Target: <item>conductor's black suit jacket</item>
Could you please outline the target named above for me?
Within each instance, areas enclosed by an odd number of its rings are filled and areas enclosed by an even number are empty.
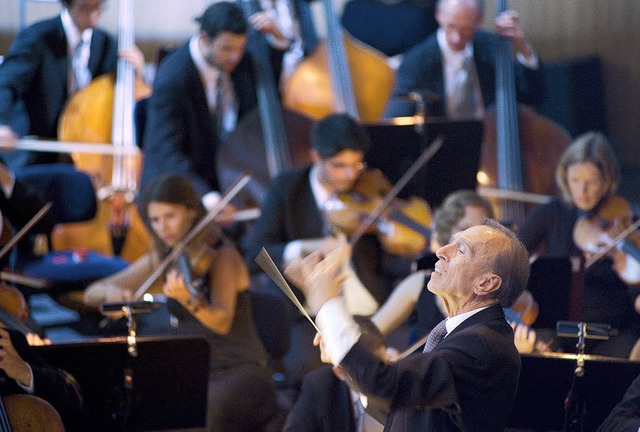
[[[417,353],[395,363],[384,363],[366,349],[363,340],[356,343],[341,362],[341,366],[364,393],[387,399],[391,407],[384,431],[446,432],[453,431],[502,432],[506,426],[515,397],[521,364],[519,355],[513,343],[513,331],[505,320],[502,308],[497,304],[472,315],[457,327],[429,353]]]

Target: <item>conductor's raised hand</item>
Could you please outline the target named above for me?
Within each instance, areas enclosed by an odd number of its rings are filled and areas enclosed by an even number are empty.
[[[321,252],[314,252],[305,257],[294,260],[285,270],[285,275],[297,285],[304,293],[307,304],[313,315],[317,315],[319,311],[326,302],[342,295],[342,285],[348,276],[343,273],[345,254],[348,258],[350,252],[347,246],[342,246],[335,249],[324,257]]]

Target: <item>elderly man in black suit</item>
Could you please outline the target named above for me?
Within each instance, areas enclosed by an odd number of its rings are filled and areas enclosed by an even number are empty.
[[[19,136],[32,135],[49,139],[57,139],[58,122],[67,101],[76,91],[84,87],[94,78],[106,73],[115,72],[118,58],[117,44],[113,37],[97,26],[107,0],[60,0],[63,7],[60,15],[34,24],[19,33],[0,67],[0,144],[4,147],[11,147]],[[54,153],[20,152],[7,152],[4,159],[13,170],[27,164],[38,163],[69,162],[68,156]],[[136,46],[118,53],[124,58],[131,62],[140,76],[143,72],[144,58]]]
[[[436,19],[439,25],[439,29],[413,48],[407,52],[398,70],[395,90],[386,110],[385,116],[392,117],[411,115],[415,114],[415,106],[407,97],[412,91],[427,97],[426,114],[432,116],[446,116],[452,119],[481,118],[485,108],[494,104],[496,96],[496,43],[497,35],[508,38],[512,43],[518,59],[515,65],[517,100],[522,103],[539,104],[543,97],[543,76],[538,57],[522,30],[518,13],[512,10],[502,12],[495,20],[496,35],[480,29],[484,14],[484,0],[438,0],[436,7]]]
[[[301,286],[310,309],[316,313],[316,321],[321,333],[315,339],[321,345],[323,360],[340,366],[365,395],[387,400],[390,408],[385,425],[385,431],[504,431],[515,398],[520,369],[520,358],[513,341],[513,331],[506,321],[502,307],[509,307],[524,290],[529,274],[528,253],[515,234],[493,220],[488,220],[482,225],[475,226],[456,234],[452,242],[436,251],[438,259],[427,288],[442,299],[448,317],[431,332],[425,346],[425,352],[414,354],[393,363],[383,362],[367,348],[366,338],[346,310],[340,292],[344,277],[340,271],[340,263],[349,252],[347,247],[338,248],[323,258],[318,252],[291,264],[286,273]]]

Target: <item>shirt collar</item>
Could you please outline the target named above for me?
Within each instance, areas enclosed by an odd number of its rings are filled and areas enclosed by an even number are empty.
[[[71,51],[75,49],[81,39],[86,43],[90,44],[92,36],[93,29],[89,28],[83,31],[81,35],[78,29],[73,22],[67,8],[64,8],[61,12],[61,19],[64,31],[67,39],[68,47]]]
[[[492,305],[482,307],[463,313],[447,318],[445,324],[447,331],[447,335],[449,334],[462,323],[467,319],[473,315],[491,306]]]
[[[464,59],[469,58],[473,56],[473,45],[471,41],[467,43],[464,49],[460,51],[455,51],[451,50],[446,40],[444,29],[439,28],[436,35],[438,44],[443,56],[443,60],[447,63],[453,63],[461,66]]]
[[[208,63],[203,56],[199,46],[199,35],[195,35],[190,39],[189,46],[190,54],[195,65],[200,75],[202,80],[206,83],[211,82],[216,82],[219,75],[220,71]]]
[[[316,164],[313,164],[310,171],[309,175],[309,179],[311,187],[312,192],[316,203],[319,209],[324,209],[324,205],[326,202],[331,197],[331,193],[326,187],[322,185],[318,178],[317,173],[318,168]]]

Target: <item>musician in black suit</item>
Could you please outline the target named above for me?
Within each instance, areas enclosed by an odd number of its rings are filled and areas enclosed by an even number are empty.
[[[153,93],[149,101],[146,113],[146,125],[143,139],[145,156],[142,172],[142,187],[160,174],[175,172],[188,176],[209,209],[219,198],[220,180],[216,167],[216,152],[222,141],[233,131],[244,116],[256,106],[257,100],[253,65],[247,49],[248,37],[248,25],[242,10],[231,2],[218,2],[209,6],[198,20],[201,29],[190,40],[171,53],[160,63],[154,83]],[[275,26],[264,24],[261,19],[258,31],[275,32]]]
[[[360,394],[349,387],[348,381],[340,369],[326,364],[307,373],[303,379],[300,392],[293,407],[287,417],[284,427],[282,432],[295,432],[299,431],[316,432],[358,432],[365,430],[373,432],[374,429],[362,429],[365,418],[364,408],[359,400]],[[367,335],[367,339],[371,344],[371,350],[385,359],[389,357],[384,345],[384,337],[375,325],[367,318],[357,317],[362,332]],[[375,423],[380,426],[375,419],[367,418],[367,426]]]
[[[421,93],[426,99],[426,114],[432,116],[446,116],[453,119],[480,118],[485,108],[494,104],[496,91],[496,35],[479,29],[484,15],[482,0],[438,0],[436,7],[436,19],[439,25],[439,29],[406,53],[397,73],[396,87],[384,115],[390,117],[414,115],[416,106],[407,97],[410,92]],[[539,104],[543,97],[543,76],[538,57],[521,28],[519,14],[515,11],[504,11],[495,20],[496,33],[511,40],[518,57],[515,67],[517,100],[523,103]]]
[[[62,370],[54,367],[46,363],[33,347],[29,346],[25,337],[18,330],[9,330],[0,323],[0,395],[28,394],[39,397],[52,405],[58,411],[68,429],[82,407],[82,396],[81,391],[74,377]]]
[[[59,16],[35,23],[19,33],[0,67],[0,144],[4,147],[13,145],[18,136],[31,135],[53,140],[57,139],[58,122],[67,101],[74,92],[87,85],[90,80],[106,73],[115,72],[118,58],[117,46],[114,38],[96,26],[107,0],[61,0],[63,8]],[[28,164],[37,163],[70,162],[68,156],[54,153],[18,152],[6,152],[4,158],[11,168],[15,169]],[[143,73],[144,59],[139,49],[133,48],[121,51],[120,55],[133,63],[139,75]],[[82,78],[76,78],[76,70],[83,74]]]
[[[332,194],[350,191],[363,174],[377,179],[378,171],[365,170],[364,156],[370,147],[370,140],[365,129],[346,114],[332,114],[315,123],[311,136],[313,164],[283,172],[272,182],[262,207],[261,216],[249,232],[243,244],[247,266],[256,275],[260,269],[254,260],[263,247],[282,270],[295,258],[313,251],[329,248],[336,241],[326,207],[335,202]],[[385,256],[375,236],[365,236],[355,244],[350,274],[359,276],[350,278],[347,296],[351,312],[360,315],[371,315],[390,293],[392,288],[380,262]],[[321,364],[317,351],[312,345],[313,329],[305,320],[294,324],[292,346],[286,359],[291,378],[295,382],[299,382],[305,372]],[[267,284],[267,289],[271,289],[275,295],[284,296],[274,284]],[[379,183],[386,183],[387,179],[381,178]],[[297,339],[298,331],[304,333]]]
[[[615,406],[611,412],[598,429],[598,432],[636,432],[640,430],[640,376],[638,376],[631,384],[625,393],[622,400]]]
[[[528,253],[515,234],[491,219],[481,225],[472,227],[457,234],[453,242],[437,250],[438,259],[427,288],[442,299],[448,318],[435,328],[443,331],[435,341],[428,340],[426,352],[413,354],[394,363],[383,362],[368,349],[365,336],[345,309],[340,289],[344,278],[340,271],[341,256],[349,253],[348,247],[339,247],[324,258],[319,254],[312,254],[293,263],[285,272],[302,287],[310,310],[316,314],[316,321],[322,336],[315,339],[321,345],[323,360],[341,367],[365,395],[385,399],[391,407],[386,420],[385,431],[504,431],[515,398],[520,369],[520,358],[513,342],[513,331],[506,321],[502,307],[509,307],[525,289],[529,272]]]
[[[21,181],[15,179],[13,174],[1,160],[0,162],[0,209],[3,219],[1,232],[9,238],[29,222],[46,203],[43,197],[39,195],[38,191]],[[33,257],[36,238],[46,238],[46,235],[52,231],[55,224],[54,214],[49,210],[16,245],[18,257],[25,259]],[[9,254],[0,260],[0,265],[3,269],[10,264]]]

